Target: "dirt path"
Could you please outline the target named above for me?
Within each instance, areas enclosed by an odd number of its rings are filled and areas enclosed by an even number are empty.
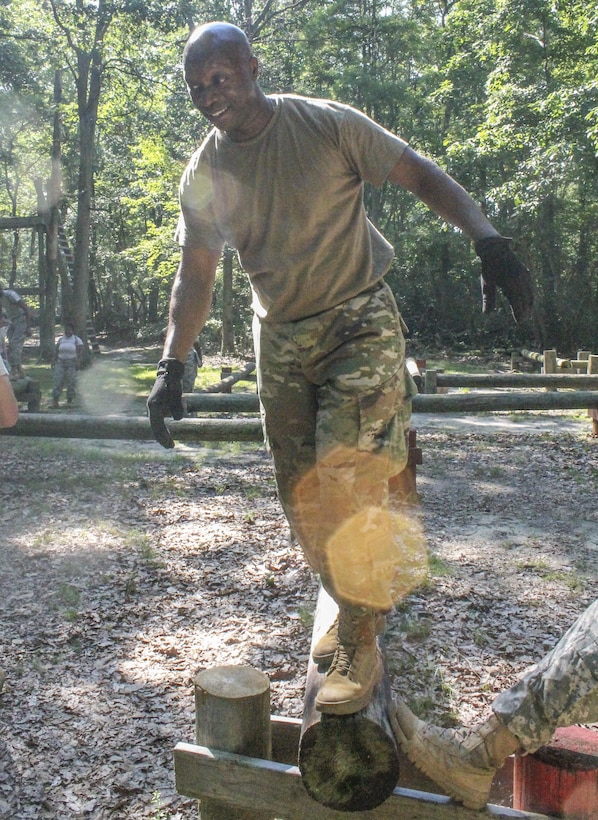
[[[168,453],[152,443],[64,442],[2,438],[3,483],[0,489],[3,511],[0,575],[1,666],[7,674],[0,701],[0,819],[196,818],[196,804],[175,795],[171,751],[178,740],[193,741],[193,677],[199,669],[216,664],[248,663],[270,674],[273,713],[300,716],[316,584],[297,549],[289,544],[288,531],[277,501],[270,462],[260,448],[246,445],[223,448],[180,447]],[[573,430],[504,432],[487,425],[477,429],[433,429],[422,424],[417,436],[425,458],[418,476],[422,517],[430,558],[428,581],[395,608],[389,623],[387,642],[393,689],[423,714],[445,722],[475,720],[487,711],[494,696],[548,648],[597,594],[598,528],[598,442],[581,422]]]

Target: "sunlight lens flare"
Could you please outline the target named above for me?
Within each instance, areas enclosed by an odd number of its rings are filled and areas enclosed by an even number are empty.
[[[295,488],[292,513],[293,527],[309,562],[325,581],[324,585],[335,589],[337,595],[345,601],[379,610],[388,610],[423,582],[427,574],[427,548],[422,525],[416,508],[397,502],[389,490],[389,476],[395,476],[400,467],[386,453],[372,452],[337,446],[303,476]]]
[[[330,575],[338,594],[345,600],[380,611],[386,611],[424,581],[427,571],[427,553],[424,535],[419,520],[413,515],[370,507],[360,511],[341,526],[330,538],[326,547]]]
[[[113,415],[129,411],[135,398],[135,385],[127,364],[113,361],[94,361],[93,365],[79,374],[78,390],[82,406],[86,412],[92,415]]]

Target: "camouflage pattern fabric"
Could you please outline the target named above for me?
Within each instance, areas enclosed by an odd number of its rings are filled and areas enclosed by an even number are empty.
[[[21,367],[23,350],[24,345],[27,335],[27,320],[24,314],[12,320],[7,332],[8,354],[8,359],[11,370],[17,370]]]
[[[74,359],[65,360],[57,359],[54,366],[54,383],[52,393],[52,399],[57,402],[63,389],[65,386],[67,399],[71,403],[75,398],[78,378],[77,361]]]
[[[193,393],[198,371],[198,358],[195,350],[193,347],[184,362],[184,370],[182,380],[182,388],[184,393]]]
[[[267,445],[272,453],[280,499],[292,529],[313,568],[321,575],[322,584],[336,600],[388,610],[392,604],[391,582],[396,571],[388,515],[388,479],[405,468],[408,453],[406,439],[412,399],[405,385],[405,347],[401,320],[391,291],[383,282],[372,289],[316,316],[289,323],[253,322],[258,384]],[[334,566],[343,567],[342,583]]]
[[[532,752],[549,742],[554,732],[558,727],[598,721],[598,601],[594,601],[559,641],[553,650],[536,665],[527,671],[523,677],[515,686],[498,696],[492,706],[493,711],[510,732],[517,737],[528,752]]]

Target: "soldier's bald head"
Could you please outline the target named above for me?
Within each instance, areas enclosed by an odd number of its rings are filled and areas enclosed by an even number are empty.
[[[251,59],[252,55],[251,46],[247,37],[241,29],[229,23],[221,22],[210,22],[197,27],[191,34],[185,46],[183,53],[183,65],[190,61],[201,62],[217,54],[224,54],[231,60],[235,62]]]

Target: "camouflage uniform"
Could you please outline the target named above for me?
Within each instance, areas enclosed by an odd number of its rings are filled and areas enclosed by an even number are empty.
[[[14,371],[16,375],[21,367],[24,344],[29,331],[29,318],[21,303],[21,298],[15,290],[4,288],[1,300],[10,321],[6,334],[8,351],[8,360],[11,372]]]
[[[514,734],[528,752],[532,752],[549,742],[556,728],[573,724],[596,722],[598,718],[598,601],[591,604],[560,640],[552,651],[526,673],[522,679],[510,689],[499,695],[492,705],[493,711],[510,732]]]
[[[382,610],[391,607],[389,566],[393,561],[385,515],[388,504],[388,479],[402,470],[407,462],[406,430],[412,405],[405,386],[405,347],[401,320],[391,290],[382,281],[361,294],[315,316],[291,322],[277,323],[253,320],[259,394],[266,439],[272,453],[280,499],[292,529],[313,568],[320,573],[324,587],[337,601],[356,602]],[[356,540],[356,557],[347,555],[348,541]],[[334,565],[345,564],[345,578],[340,582]],[[374,601],[370,600],[371,583],[379,587]]]
[[[197,377],[198,369],[201,365],[199,356],[195,347],[192,347],[184,363],[184,371],[182,380],[183,392],[190,393],[194,391],[195,382]]]

